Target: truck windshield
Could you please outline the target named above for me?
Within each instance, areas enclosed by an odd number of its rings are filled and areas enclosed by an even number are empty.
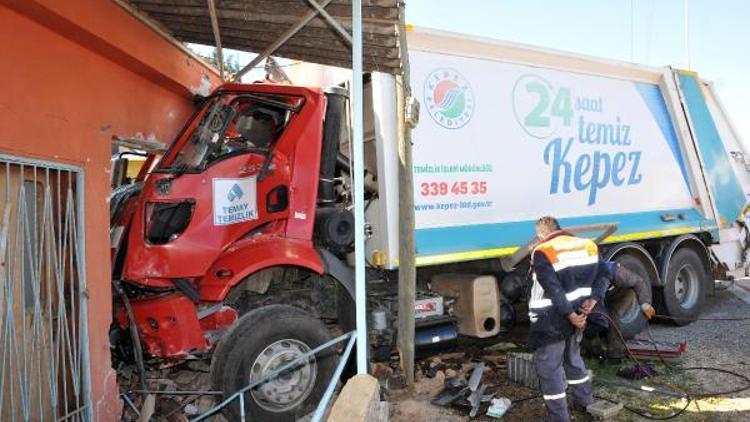
[[[268,156],[294,114],[300,110],[301,98],[292,98],[255,94],[214,97],[206,104],[200,121],[193,131],[180,137],[171,151],[166,154],[156,171],[181,173],[190,172],[200,172],[212,163],[237,154],[251,152]]]

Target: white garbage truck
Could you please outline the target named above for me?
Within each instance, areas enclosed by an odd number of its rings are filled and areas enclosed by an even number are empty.
[[[419,121],[412,133],[416,256],[418,283],[416,310],[417,346],[461,336],[493,337],[523,314],[528,272],[528,244],[533,240],[535,219],[548,214],[559,218],[564,227],[578,227],[580,235],[596,237],[609,228],[600,239],[602,259],[617,261],[643,276],[653,287],[653,299],[661,314],[673,316],[680,325],[700,314],[706,295],[712,292],[715,280],[747,276],[748,231],[745,214],[750,190],[750,158],[711,83],[692,72],[666,67],[652,67],[428,29],[410,28],[408,42],[412,96],[420,104]],[[399,96],[404,94],[399,78],[376,72],[366,76],[365,156],[370,194],[366,210],[368,264],[384,274],[398,270],[399,186],[398,182]],[[325,86],[346,83],[349,70],[300,63],[289,73],[295,84]],[[625,334],[636,335],[646,324],[634,295],[616,307]],[[387,294],[369,299],[377,330],[389,328],[393,309],[385,305]],[[348,154],[348,145],[341,144],[341,154]]]
[[[367,302],[369,355],[375,360],[390,356],[397,338],[399,305],[411,306],[398,298],[399,205],[414,206],[417,285],[414,319],[417,346],[428,346],[465,336],[479,338],[497,337],[525,314],[528,286],[528,246],[534,242],[534,220],[544,215],[555,215],[568,230],[597,239],[603,259],[618,261],[650,282],[659,312],[685,324],[697,316],[716,279],[746,276],[749,233],[746,222],[750,161],[710,83],[691,72],[640,66],[480,38],[416,29],[407,34],[412,96],[406,99],[403,78],[376,72],[366,75],[365,120]],[[212,353],[212,381],[226,395],[264,377],[352,327],[354,281],[351,265],[353,226],[346,91],[333,85],[346,85],[349,71],[301,64],[288,67],[294,84],[224,84],[205,100],[167,151],[153,150],[134,183],[124,185],[124,159],[115,160],[111,205],[115,326],[112,331],[114,354],[124,361],[142,355],[174,361]],[[248,414],[259,420],[294,420],[320,399],[335,368],[335,353],[325,353],[291,373],[259,387],[245,403]],[[413,130],[413,172],[413,201],[405,200],[399,181],[399,147],[407,119]],[[646,323],[633,294],[611,302],[625,334],[634,336]],[[236,419],[241,413],[236,405],[229,410]]]

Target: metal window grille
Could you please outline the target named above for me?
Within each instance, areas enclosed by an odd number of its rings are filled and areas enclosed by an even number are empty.
[[[83,230],[83,172],[76,167],[0,155],[0,421],[74,421],[91,419],[85,269],[84,263],[85,249]]]

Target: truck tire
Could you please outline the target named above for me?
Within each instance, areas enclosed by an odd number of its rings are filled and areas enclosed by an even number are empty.
[[[692,322],[701,312],[705,299],[705,291],[707,272],[704,262],[695,250],[683,247],[675,251],[669,261],[666,278],[664,282],[664,286],[660,293],[661,304],[668,316],[676,318],[669,320],[676,325],[686,325]]]
[[[309,313],[289,305],[271,305],[256,309],[244,315],[218,345],[212,361],[211,376],[215,388],[224,392],[224,398],[227,398],[253,381],[262,378],[266,374],[306,353],[330,339],[331,335],[324,323]],[[338,358],[335,348],[330,348],[313,357],[310,362],[276,378],[245,394],[245,413],[250,421],[294,421],[312,411],[321,398],[337,365]],[[235,400],[223,410],[229,420],[240,420],[239,400]]]
[[[605,300],[611,318],[618,318],[621,333],[625,339],[631,339],[645,329],[648,322],[641,309],[639,300],[651,302],[651,297],[645,298],[638,298],[635,292],[631,289],[617,292],[613,295],[609,295]],[[614,261],[643,278],[647,283],[651,282],[648,270],[643,261],[636,256],[629,254],[621,254],[615,257]]]

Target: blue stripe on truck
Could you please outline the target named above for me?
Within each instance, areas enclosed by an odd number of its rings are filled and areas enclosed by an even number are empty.
[[[420,229],[416,230],[416,247],[418,256],[423,256],[492,249],[516,247],[524,245],[534,234],[534,220],[517,222]],[[713,221],[704,219],[695,209],[680,209],[637,213],[567,218],[560,219],[562,226],[573,226],[604,223],[618,223],[618,229],[613,236],[637,233],[670,230],[685,228],[701,228],[709,231],[714,225]],[[668,222],[662,221],[662,215],[685,216]],[[592,237],[598,234],[592,233]]]
[[[735,173],[703,95],[699,82],[694,74],[679,73],[680,87],[685,99],[693,129],[693,134],[697,142],[705,172],[711,189],[711,193],[720,217],[720,227],[726,227],[734,222],[739,216],[745,205],[745,196]]]
[[[680,169],[686,185],[689,191],[691,190],[686,167],[675,130],[663,96],[658,86],[653,84],[636,82],[634,84],[645,103],[648,107],[655,121],[659,127]]]

